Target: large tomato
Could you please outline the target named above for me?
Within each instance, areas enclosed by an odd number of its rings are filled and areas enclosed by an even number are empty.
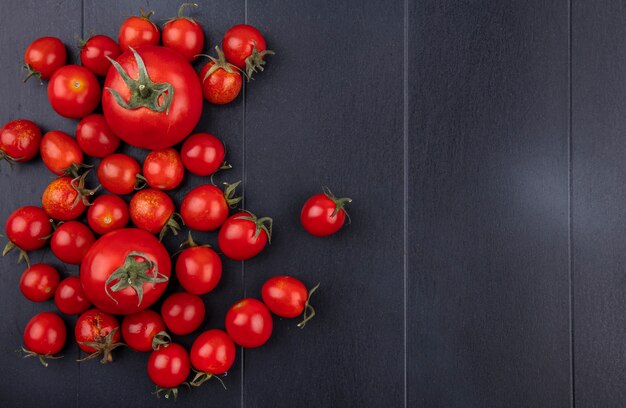
[[[105,81],[102,102],[104,114],[113,132],[130,145],[148,149],[157,149],[169,147],[179,142],[189,135],[199,121],[202,109],[202,92],[199,79],[191,65],[178,53],[165,47],[146,45],[124,53],[113,63],[114,69],[110,69]]]
[[[155,302],[165,290],[170,277],[171,265],[169,254],[163,245],[149,232],[133,228],[115,230],[103,236],[90,248],[81,264],[80,273],[81,283],[86,295],[96,307],[108,313],[125,315],[135,313],[145,309]]]

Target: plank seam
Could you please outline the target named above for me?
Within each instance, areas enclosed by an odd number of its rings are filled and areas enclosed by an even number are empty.
[[[575,373],[574,350],[574,294],[573,287],[574,281],[573,270],[572,247],[572,226],[573,222],[572,209],[573,176],[572,152],[573,105],[572,90],[572,0],[568,0],[568,27],[569,31],[568,44],[568,80],[569,112],[568,135],[568,252],[569,286],[569,308],[570,330],[570,404],[572,408],[576,406],[575,393]]]
[[[408,407],[408,339],[407,328],[408,268],[408,250],[407,246],[408,230],[408,136],[409,125],[408,121],[409,109],[408,74],[408,27],[409,23],[408,18],[408,0],[404,0],[403,54],[403,148],[403,343],[404,365],[403,367],[404,407]]]

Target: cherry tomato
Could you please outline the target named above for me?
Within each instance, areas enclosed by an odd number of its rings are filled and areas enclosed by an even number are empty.
[[[134,191],[138,182],[137,177],[140,173],[141,169],[137,161],[133,158],[125,154],[118,153],[106,157],[100,161],[97,171],[98,178],[103,188],[114,194],[121,195],[130,193]]]
[[[0,130],[0,159],[4,159],[10,162],[26,162],[34,158],[39,151],[40,142],[42,138],[42,134],[40,129],[33,121],[22,119],[7,122]]]
[[[197,133],[188,137],[183,144],[181,150],[181,159],[186,169],[193,174],[200,176],[207,176],[216,172],[224,165],[225,151],[224,146],[221,141],[211,134],[205,133]]]
[[[141,15],[127,18],[121,25],[118,35],[118,40],[119,46],[122,52],[128,51],[131,47],[136,49],[138,47],[144,45],[158,45],[160,40],[160,33],[158,27],[149,19],[154,13],[154,11],[150,11],[146,13],[141,9]]]
[[[82,65],[87,68],[95,74],[101,76],[105,76],[112,63],[106,58],[108,57],[114,60],[121,54],[120,48],[112,38],[104,35],[96,35],[91,37],[81,45],[80,58]]]
[[[51,357],[60,352],[64,345],[66,340],[67,333],[65,325],[62,319],[55,312],[44,312],[36,315],[28,322],[25,328],[23,337],[24,343],[24,348],[28,356],[37,356],[44,366],[48,365],[44,359],[48,357]]]
[[[240,346],[248,348],[254,348],[265,344],[272,334],[273,324],[272,318],[269,309],[260,301],[253,298],[246,298],[238,302],[231,307],[227,313],[225,321],[226,330],[231,339]]]
[[[174,204],[171,198],[165,193],[159,190],[153,189],[147,189],[136,192],[131,199],[129,208],[131,221],[139,228],[147,231],[153,234],[160,234],[160,240],[169,229],[176,236],[181,226],[175,221]]]
[[[189,334],[199,328],[203,321],[206,313],[204,303],[200,297],[186,292],[181,292],[172,294],[165,299],[161,308],[161,314],[166,325],[169,331],[177,335],[184,335]]]
[[[303,208],[300,216],[301,222],[305,229],[312,235],[321,237],[330,235],[335,233],[343,226],[346,216],[344,205],[353,201],[349,198],[336,198],[327,188],[323,194],[317,194],[308,199]]]
[[[78,319],[75,326],[75,337],[80,349],[90,355],[78,361],[82,361],[102,356],[101,363],[105,364],[112,361],[111,351],[124,344],[120,343],[121,334],[118,321],[114,316],[97,309],[90,309],[82,314]]]
[[[36,302],[41,302],[49,299],[53,297],[60,280],[59,274],[55,268],[47,264],[34,264],[25,270],[22,274],[20,280],[20,289],[23,295],[29,300]]]
[[[83,290],[79,278],[74,276],[70,276],[61,281],[56,289],[54,298],[55,304],[59,311],[65,314],[81,314],[90,308],[91,304]]]
[[[218,58],[210,57],[211,61],[202,68],[199,75],[202,84],[203,96],[209,102],[215,104],[227,104],[234,100],[239,94],[242,88],[243,81],[241,73],[236,66],[226,62],[224,55],[220,48],[216,46]]]
[[[176,51],[182,55],[187,61],[191,62],[195,59],[197,55],[201,53],[204,45],[204,34],[201,27],[195,19],[183,15],[183,12],[186,7],[199,7],[195,3],[183,3],[179,8],[177,18],[171,19],[164,25],[162,35],[163,45]]]
[[[168,343],[170,337],[165,333],[166,327],[160,315],[157,312],[147,309],[131,315],[125,316],[122,322],[122,335],[125,342],[129,347],[137,351],[143,352],[150,351]]]
[[[25,251],[29,251],[38,249],[44,246],[52,231],[52,226],[48,216],[44,210],[38,207],[32,206],[25,206],[17,209],[9,215],[5,225],[5,229],[9,242],[4,249],[3,256],[16,247],[20,250],[20,256],[18,261],[24,258],[29,261]]]
[[[183,346],[176,343],[170,343],[152,352],[149,358],[147,368],[148,374],[153,383],[162,388],[172,389],[182,384],[188,378],[191,368],[189,355]],[[169,392],[172,391],[175,397],[178,393],[174,390],[167,390],[166,397],[169,397]]]
[[[40,37],[32,42],[27,48],[24,55],[25,66],[29,73],[24,82],[32,76],[36,76],[41,80],[47,80],[53,75],[55,71],[65,65],[67,57],[66,49],[63,43],[57,37]]]
[[[272,224],[272,219],[268,217],[258,218],[250,212],[242,211],[228,218],[220,230],[218,236],[218,244],[220,249],[225,256],[234,260],[247,260],[259,254],[271,238]]]
[[[52,251],[60,261],[70,264],[79,265],[89,249],[95,241],[95,237],[93,233],[87,226],[80,222],[76,221],[70,221],[62,224],[56,229],[52,235],[50,243]]]
[[[58,69],[51,78],[48,87],[48,98],[53,109],[60,115],[67,118],[82,118],[93,112],[97,107],[100,101],[101,95],[101,90],[99,82],[93,73],[84,67],[76,65],[68,65]]]
[[[42,196],[42,206],[45,211],[51,218],[61,221],[67,221],[75,219],[81,215],[89,204],[87,197],[93,194],[93,191],[85,188],[84,183],[84,176],[73,179],[67,176],[53,180],[46,188]]]
[[[88,155],[93,157],[102,158],[113,154],[119,146],[121,140],[113,133],[102,114],[92,114],[82,119],[77,125],[76,134],[76,140],[80,148],[84,152]]]
[[[129,220],[129,213],[128,206],[123,199],[115,195],[107,194],[97,197],[89,208],[87,214],[87,221],[92,230],[99,234],[103,235],[109,232],[126,227]]]
[[[222,41],[222,47],[227,60],[239,68],[245,70],[249,79],[252,74],[258,70],[263,71],[265,63],[264,59],[265,55],[270,55],[275,53],[266,49],[266,42],[262,34],[255,27],[245,24],[240,24],[234,26],[227,31]]]
[[[55,130],[46,133],[42,138],[40,147],[42,160],[47,168],[56,175],[63,175],[74,165],[78,165],[83,163],[83,154],[77,142],[69,135],[61,131]]]
[[[319,284],[309,291],[301,281],[295,278],[288,276],[275,276],[266,281],[262,288],[262,297],[264,302],[271,312],[281,317],[288,318],[293,318],[303,314],[304,320],[297,326],[303,328],[308,321],[315,315],[315,311],[309,303],[310,297],[317,288]]]
[[[209,379],[212,375],[218,375],[226,373],[233,365],[236,355],[236,350],[235,345],[226,332],[216,329],[212,329],[204,332],[197,337],[192,346],[190,353],[190,357],[192,365],[197,371],[208,374],[203,377]],[[197,377],[192,385],[199,385],[203,382],[203,378]]]
[[[214,185],[207,184],[196,187],[186,194],[181,205],[180,213],[185,225],[191,229],[199,231],[211,231],[217,229],[228,219],[229,207],[236,205],[241,199],[241,197],[234,197],[236,187],[241,183],[238,182],[228,186],[224,192]]]
[[[162,190],[171,190],[179,186],[183,179],[184,173],[184,168],[180,156],[176,150],[172,148],[163,149],[151,151],[147,156],[143,164],[143,175],[150,187]]]
[[[189,292],[196,295],[202,295],[208,293],[214,289],[219,282],[222,275],[222,263],[220,258],[214,250],[206,246],[198,246],[192,239],[190,234],[187,243],[191,246],[179,253],[175,266],[175,271],[179,282],[184,289]]]

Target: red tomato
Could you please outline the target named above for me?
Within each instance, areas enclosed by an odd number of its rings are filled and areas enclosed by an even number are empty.
[[[227,164],[224,162],[225,154],[225,148],[221,141],[211,134],[205,133],[197,133],[188,137],[183,144],[181,150],[181,159],[186,169],[193,174],[200,176],[208,176],[218,171],[223,166]]]
[[[83,213],[89,204],[88,197],[94,194],[94,190],[89,190],[84,187],[84,175],[80,177],[73,179],[67,176],[53,180],[46,188],[42,196],[42,206],[45,211],[51,218],[61,221],[67,221],[75,219]]]
[[[305,229],[311,234],[315,236],[327,236],[335,233],[343,226],[346,216],[344,205],[353,201],[349,198],[337,198],[326,188],[323,194],[317,194],[308,199],[303,208],[300,216],[301,222]]]
[[[319,286],[319,284],[309,291],[301,281],[295,278],[288,276],[275,276],[266,281],[262,288],[262,297],[264,302],[271,312],[281,317],[288,318],[294,318],[304,313],[304,320],[297,326],[303,328],[308,321],[315,315],[315,310],[309,303],[310,297]]]
[[[42,134],[40,129],[33,121],[22,119],[7,122],[0,130],[0,159],[4,159],[10,162],[26,162],[34,158],[39,151],[40,142],[42,138]]]
[[[9,241],[3,251],[3,256],[16,247],[21,250],[18,262],[25,258],[28,264],[28,258],[26,251],[36,250],[44,246],[52,231],[52,226],[48,216],[44,210],[38,207],[32,206],[25,206],[17,209],[9,215],[5,225],[5,231]]]
[[[216,329],[212,329],[204,332],[197,337],[192,346],[190,353],[191,364],[199,372],[191,383],[191,385],[198,386],[213,376],[226,373],[232,366],[234,362],[236,354],[236,350],[235,345],[226,332]]]
[[[29,73],[24,82],[32,76],[36,76],[41,80],[48,80],[53,74],[58,69],[65,65],[67,56],[66,49],[62,41],[55,37],[41,37],[30,44],[27,48],[24,55],[25,66]]]
[[[218,236],[218,244],[220,249],[225,256],[234,260],[247,260],[259,254],[271,238],[272,224],[272,219],[268,217],[258,218],[253,214],[246,211],[242,211],[228,218],[220,230]]]
[[[152,234],[139,229],[129,228],[114,231],[107,234],[98,239],[88,252],[81,264],[80,273],[81,284],[87,296],[95,306],[106,312],[114,314],[131,314],[145,309],[155,302],[162,294],[167,286],[171,269],[170,257],[166,249]]]
[[[165,332],[166,327],[160,315],[157,312],[147,309],[131,315],[125,316],[122,322],[122,335],[124,340],[129,347],[137,351],[143,352],[150,351],[168,343],[169,341],[169,335]]]
[[[170,343],[152,352],[149,358],[147,369],[150,378],[158,387],[166,389],[164,390],[160,389],[156,392],[166,391],[166,398],[169,398],[170,392],[176,399],[177,393],[176,387],[182,384],[188,378],[191,368],[189,355],[183,346],[176,343]]]
[[[98,178],[103,188],[114,194],[121,195],[130,193],[134,191],[138,183],[137,177],[141,170],[139,165],[135,159],[125,154],[118,153],[106,157],[101,160],[97,170]]]
[[[200,297],[186,292],[182,292],[172,294],[165,299],[161,308],[161,314],[166,325],[169,331],[177,335],[187,335],[199,328],[203,321],[206,313],[204,303]]]
[[[227,104],[234,100],[239,94],[241,90],[243,81],[241,73],[236,66],[226,62],[222,50],[217,46],[215,47],[219,58],[209,57],[212,61],[208,63],[201,69],[199,76],[201,81],[204,98],[209,102],[215,104]]]
[[[45,312],[35,315],[28,323],[24,331],[24,350],[27,356],[37,356],[42,364],[47,367],[47,363],[44,358],[53,358],[54,355],[60,352],[65,343],[67,334],[65,325],[62,319],[54,312]]]
[[[84,67],[76,65],[67,65],[57,70],[52,77],[48,85],[48,98],[53,109],[60,115],[67,118],[82,118],[93,112],[97,107],[100,101],[101,95],[101,90],[99,82],[93,73]]]
[[[89,249],[95,241],[95,237],[93,233],[87,226],[80,222],[76,221],[70,221],[62,224],[56,229],[52,235],[50,243],[52,251],[59,260],[68,264],[79,265]]]
[[[141,15],[127,18],[121,25],[118,35],[118,40],[121,51],[124,52],[129,51],[131,47],[134,48],[145,45],[158,45],[160,40],[160,33],[158,27],[149,19],[154,13],[154,11],[150,11],[146,13],[141,9]]]
[[[214,185],[207,184],[196,187],[186,194],[181,205],[180,213],[185,225],[191,229],[199,231],[211,231],[220,227],[228,219],[229,208],[241,201],[241,197],[234,197],[236,187],[241,183],[239,182],[227,186],[224,192]]]
[[[143,46],[135,51],[122,54],[113,65],[115,69],[110,70],[105,81],[105,91],[102,100],[104,114],[113,132],[130,145],[153,150],[173,146],[189,135],[199,121],[202,110],[202,92],[200,82],[192,66],[177,53],[165,47]]]
[[[220,280],[222,273],[222,263],[217,253],[209,247],[196,245],[189,233],[189,238],[187,242],[190,246],[179,254],[175,265],[175,271],[179,282],[184,289],[192,294],[201,295],[208,293],[216,287]]]
[[[109,232],[126,227],[129,220],[129,213],[128,206],[123,199],[115,195],[105,194],[96,198],[88,210],[87,219],[89,226],[97,233],[103,235]]]
[[[86,311],[92,305],[83,290],[79,278],[74,276],[71,276],[61,281],[56,290],[54,298],[55,304],[59,311],[65,314],[80,314]]]
[[[61,131],[55,130],[46,133],[42,138],[40,147],[42,159],[46,167],[56,175],[64,175],[74,165],[79,165],[83,163],[83,154],[77,142],[69,135]]]
[[[191,62],[195,59],[197,55],[201,53],[204,45],[204,34],[201,27],[195,19],[183,15],[183,12],[186,7],[198,7],[198,5],[193,3],[183,3],[179,9],[177,18],[172,19],[165,23],[162,35],[163,45],[176,51],[182,55],[187,61]]]
[[[167,148],[152,151],[148,154],[143,164],[143,174],[147,183],[150,187],[162,190],[171,190],[179,186],[183,179],[184,173],[184,167],[178,152],[172,148]]]
[[[101,363],[104,364],[112,361],[111,351],[124,344],[120,342],[121,335],[118,320],[112,315],[101,311],[97,309],[92,309],[83,313],[78,319],[75,326],[75,337],[80,349],[90,355],[78,361],[83,361],[97,357],[102,356]]]
[[[91,37],[81,45],[80,58],[82,65],[90,70],[95,74],[101,76],[105,76],[112,63],[106,58],[116,59],[121,53],[120,47],[117,44],[112,38],[104,35],[96,35]]]
[[[55,268],[47,264],[34,264],[25,270],[22,274],[20,280],[20,289],[23,295],[29,300],[36,302],[41,302],[49,299],[53,297],[60,280],[59,274]]]
[[[271,336],[273,327],[273,323],[271,315],[267,307],[259,300],[251,298],[241,300],[231,307],[227,313],[225,321],[226,330],[231,339],[240,346],[248,348],[254,348],[263,345]]]
[[[175,236],[180,229],[180,225],[175,221],[174,204],[171,198],[165,193],[159,190],[153,189],[140,190],[132,196],[129,207],[130,213],[130,217],[135,226],[154,234],[159,234],[160,241],[169,229]]]
[[[266,43],[264,37],[255,27],[245,24],[240,24],[234,26],[227,31],[222,41],[222,47],[227,60],[239,68],[246,70],[246,75],[250,78],[252,74],[258,70],[263,71],[265,63],[264,56],[274,54],[274,52],[266,49]]]
[[[78,124],[76,131],[76,140],[80,148],[84,152],[90,156],[100,158],[108,156],[114,153],[119,146],[120,142],[119,138],[112,132],[103,115],[99,114],[92,114],[82,119]]]

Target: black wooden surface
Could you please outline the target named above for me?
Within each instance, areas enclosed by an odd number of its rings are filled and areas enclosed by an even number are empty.
[[[204,328],[222,327],[227,308],[242,296],[259,296],[262,283],[271,275],[292,274],[310,285],[322,282],[315,299],[318,316],[302,331],[291,320],[275,319],[274,337],[262,348],[238,352],[237,361],[226,378],[226,392],[215,382],[181,394],[176,406],[279,407],[505,407],[624,406],[626,400],[625,258],[626,213],[624,120],[625,10],[622,2],[548,1],[267,1],[203,2],[193,15],[203,24],[210,49],[231,25],[245,21],[260,28],[277,54],[237,101],[225,107],[206,106],[199,128],[225,140],[234,169],[219,175],[216,181],[244,180],[245,208],[275,218],[274,243],[258,257],[245,263],[225,261],[225,272],[218,289],[204,297],[208,312]],[[115,364],[75,363],[80,354],[71,334],[62,359],[44,369],[34,360],[22,360],[18,353],[24,325],[36,312],[55,309],[52,302],[34,304],[24,299],[17,288],[22,268],[9,256],[0,259],[0,306],[3,334],[0,338],[0,406],[98,407],[167,405],[173,402],[155,398],[145,370],[148,355],[120,350]],[[115,37],[120,23],[141,6],[155,10],[157,20],[175,15],[175,1],[44,1],[0,2],[0,89],[5,97],[0,107],[0,123],[20,117],[36,120],[44,130],[60,129],[73,134],[76,122],[55,116],[47,101],[45,89],[34,81],[22,85],[19,65],[28,42],[45,34],[61,37],[76,62],[75,35],[106,34]],[[355,200],[349,209],[354,222],[335,236],[323,240],[307,235],[297,222],[301,204],[323,184]],[[39,161],[14,167],[0,166],[0,221],[18,206],[39,203],[41,193],[52,177]],[[32,253],[31,260],[59,265],[65,276],[78,273],[77,267],[62,267],[48,250]],[[192,187],[208,180],[189,176],[176,194],[176,203]],[[216,244],[216,234],[197,234],[198,240]],[[124,148],[141,161],[147,152]],[[166,238],[167,247],[174,250],[177,239]],[[178,340],[190,347],[193,335]],[[75,317],[65,320],[71,333]]]

